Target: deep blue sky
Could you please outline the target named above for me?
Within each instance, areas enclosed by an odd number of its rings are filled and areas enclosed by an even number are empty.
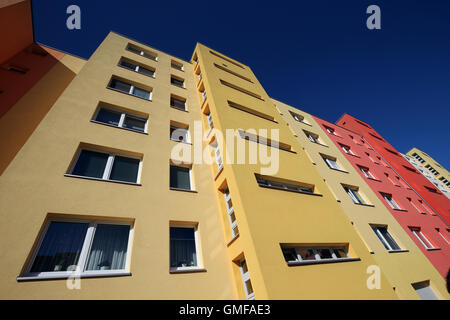
[[[370,124],[400,152],[406,152],[414,146],[428,153],[450,170],[450,136],[449,132],[450,104],[450,0],[410,0],[368,1],[362,0],[296,1],[175,1],[131,0],[125,1],[101,0],[33,0],[35,41],[86,58],[90,56],[111,29],[112,30],[188,61],[197,41],[250,66],[270,96],[332,122],[336,122],[342,114],[348,113]],[[82,11],[82,30],[70,32],[66,27],[66,8],[72,4],[78,4]],[[373,3],[381,7],[382,29],[373,31],[366,28],[366,8]]]

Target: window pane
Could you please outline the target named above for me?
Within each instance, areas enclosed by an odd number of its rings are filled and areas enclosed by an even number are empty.
[[[170,267],[188,267],[197,266],[197,262],[195,242],[194,228],[184,228],[170,227]]]
[[[299,249],[298,251],[303,261],[304,260],[316,260],[314,252],[312,249]]]
[[[331,259],[332,257],[331,251],[328,249],[318,249],[317,251],[321,259]]]
[[[114,162],[111,173],[109,179],[112,180],[129,182],[136,183],[137,181],[140,159],[133,159],[124,157],[116,156]]]
[[[342,248],[337,248],[333,250],[337,258],[347,258],[347,252]]]
[[[139,54],[141,53],[141,50],[138,49],[133,46],[129,45],[127,49],[132,52]]]
[[[170,187],[175,188],[189,190],[191,189],[190,178],[190,169],[188,168],[171,166],[170,169]]]
[[[96,119],[94,120],[104,123],[112,125],[118,126],[121,117],[121,113],[101,108],[97,115]]]
[[[92,245],[86,270],[121,270],[125,268],[127,253],[130,226],[126,225],[119,225],[99,224],[96,228],[94,238]]]
[[[41,272],[66,271],[70,265],[77,265],[89,224],[85,223],[75,223],[51,222],[30,271],[33,272]]]
[[[123,125],[124,128],[126,128],[142,132],[145,132],[145,129],[146,121],[147,120],[134,117],[127,115],[125,118]]]
[[[389,244],[393,250],[399,250],[400,248],[392,237],[389,233],[387,229],[385,228],[379,228],[379,229],[383,236]]]
[[[136,67],[136,65],[127,61],[123,60],[121,60],[120,63],[121,66],[129,69],[134,71]]]
[[[186,102],[182,100],[171,97],[171,102],[170,100],[171,106],[172,107],[182,110],[185,110],[186,106]]]
[[[120,81],[121,80],[112,79],[110,85],[110,87],[123,92],[128,93],[129,93],[131,86],[130,84]]]
[[[77,162],[72,172],[73,175],[83,176],[90,177],[98,178],[102,178],[106,165],[109,156],[108,154],[91,151],[86,150],[82,150],[79,157]]]
[[[171,78],[171,84],[176,85],[182,87],[184,86],[184,82],[185,81],[181,80],[175,78]]]
[[[282,252],[284,256],[286,262],[294,261],[298,261],[297,254],[295,248],[282,248]]]
[[[150,98],[150,92],[146,90],[135,87],[133,91],[133,95],[149,100]]]
[[[154,75],[154,71],[143,67],[139,66],[139,68],[138,72],[143,74],[149,76],[153,77]]]

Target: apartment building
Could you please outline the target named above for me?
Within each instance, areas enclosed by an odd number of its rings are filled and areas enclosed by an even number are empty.
[[[405,299],[416,299],[418,295],[416,290],[418,286],[422,288],[426,287],[437,296],[448,297],[444,278],[430,262],[386,206],[384,199],[377,195],[371,184],[386,184],[385,192],[394,188],[384,175],[384,171],[390,170],[379,162],[371,161],[371,157],[376,160],[376,155],[369,156],[372,151],[359,135],[319,118],[299,109],[273,99],[273,101],[307,155],[335,197],[335,201],[339,204],[349,219],[351,224],[365,243],[366,249],[370,253],[386,276],[400,298]],[[400,183],[396,176],[391,175],[392,182],[397,181],[396,195],[405,191],[400,189]],[[448,256],[443,256],[440,252],[441,264],[448,268]],[[439,218],[430,218],[441,226],[445,226]],[[399,265],[415,267],[398,268]],[[439,242],[446,250],[446,244]],[[343,148],[348,151],[342,153]]]
[[[416,148],[412,148],[410,151],[403,155],[406,159],[440,190],[443,194],[450,198],[450,173],[442,166],[430,156],[426,153]]]
[[[445,221],[447,225],[450,221],[450,200],[438,190],[436,186],[434,185],[417,170],[387,141],[368,124],[345,113],[337,122],[337,124],[363,136],[365,140],[389,165],[395,172],[405,180],[405,182],[423,198],[425,204]]]

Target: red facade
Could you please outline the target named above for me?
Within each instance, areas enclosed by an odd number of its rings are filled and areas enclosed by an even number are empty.
[[[392,164],[393,159],[386,159],[376,151],[372,144],[367,143],[364,136],[316,117],[313,117],[317,122],[371,188],[394,217],[443,277],[447,275],[450,265],[450,247],[449,242],[450,238],[447,224],[427,206],[423,198],[410,187]],[[413,232],[419,230],[431,244],[433,248],[426,248]],[[394,208],[388,203],[383,195],[391,196],[400,209]],[[346,153],[343,148],[347,149]]]

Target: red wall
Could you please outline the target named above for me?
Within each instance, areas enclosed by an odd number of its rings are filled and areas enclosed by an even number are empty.
[[[407,198],[409,198],[420,208],[419,200],[423,199],[403,182],[399,182],[396,177],[402,179],[385,161],[384,163],[377,158],[378,154],[366,143],[359,134],[338,126],[316,117],[314,117],[324,131],[331,139],[352,165],[371,188],[394,217],[439,272],[445,278],[449,270],[450,264],[450,245],[437,233],[436,228],[450,240],[448,226],[441,218],[431,211],[425,214],[419,212],[410,203]],[[419,227],[421,230],[438,250],[427,250],[414,235],[408,227]],[[380,192],[391,194],[393,198],[403,210],[395,210],[390,207],[382,196]],[[366,167],[375,176],[376,180],[366,178],[358,166]],[[340,144],[348,145],[356,156],[348,155],[341,149]],[[326,131],[325,126],[332,128],[338,136],[331,134]],[[399,186],[395,185],[386,178],[386,173]],[[371,161],[368,155],[376,162]],[[342,122],[349,122],[347,119]]]

